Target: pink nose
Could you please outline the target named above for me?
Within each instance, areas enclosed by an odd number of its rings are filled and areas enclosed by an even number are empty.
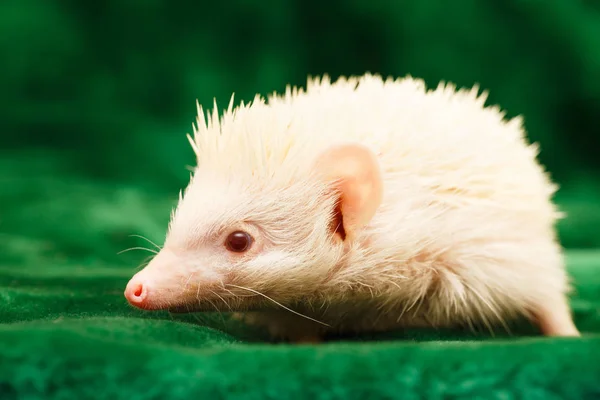
[[[147,293],[148,293],[146,285],[140,280],[134,278],[129,281],[126,287],[124,294],[127,300],[131,305],[141,308],[146,308],[147,304]]]

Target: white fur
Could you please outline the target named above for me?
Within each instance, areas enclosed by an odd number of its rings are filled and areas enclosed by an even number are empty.
[[[291,337],[332,330],[379,330],[405,325],[497,324],[514,315],[545,318],[550,304],[567,313],[564,296],[569,289],[559,245],[555,239],[554,224],[560,214],[550,200],[556,188],[536,160],[538,146],[528,145],[520,117],[507,121],[497,107],[483,107],[487,95],[478,93],[478,88],[459,90],[448,84],[427,91],[424,82],[410,77],[394,80],[368,74],[361,77],[341,78],[333,83],[327,77],[309,80],[306,90],[288,87],[284,95],[273,94],[266,101],[257,96],[253,103],[234,108],[231,104],[219,119],[217,106],[205,119],[201,106],[192,142],[199,165],[173,216],[165,247],[222,277],[219,287],[205,285],[199,275],[191,278],[193,290],[170,298],[168,304],[190,306],[211,300],[220,310],[243,309],[251,304],[282,310],[255,314],[253,321],[269,325],[273,333]],[[379,157],[384,179],[383,204],[349,251],[332,242],[329,224],[335,200],[310,172],[315,157],[331,145],[356,141],[369,147]],[[223,235],[240,226],[255,230],[258,251],[242,257],[230,256],[222,246]],[[240,287],[251,289],[331,326],[327,327],[301,318]],[[190,281],[191,271],[181,270],[175,273]],[[176,291],[172,285],[162,293]]]

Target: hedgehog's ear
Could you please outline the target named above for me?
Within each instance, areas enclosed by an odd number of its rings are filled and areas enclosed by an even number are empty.
[[[335,212],[336,217],[332,224],[337,236],[344,241],[353,239],[358,230],[367,225],[375,214],[382,200],[383,184],[379,163],[374,153],[366,147],[356,144],[345,144],[331,147],[322,152],[317,158],[315,166],[317,173],[333,186],[339,196]]]

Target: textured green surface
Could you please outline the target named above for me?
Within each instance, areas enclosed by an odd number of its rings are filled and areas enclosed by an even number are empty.
[[[16,394],[41,398],[164,398],[213,398],[217,395],[233,398],[364,398],[369,395],[386,398],[557,398],[590,399],[600,395],[600,299],[599,251],[573,251],[568,254],[570,269],[577,282],[577,294],[572,302],[577,322],[584,335],[577,339],[548,339],[525,334],[519,337],[470,337],[450,332],[403,332],[380,338],[354,338],[311,346],[261,343],[259,336],[250,336],[239,326],[218,315],[176,316],[160,313],[144,315],[127,307],[121,292],[128,276],[122,269],[93,263],[72,265],[58,263],[26,266],[18,272],[6,267],[0,271],[2,294],[0,337],[0,391],[6,399]]]
[[[86,399],[298,398],[571,399],[600,398],[600,174],[598,115],[600,111],[600,2],[567,0],[439,1],[280,0],[211,2],[131,1],[111,0],[100,2],[29,0],[0,1],[0,337],[0,399]],[[127,280],[150,253],[135,251],[117,254],[125,248],[149,245],[133,233],[161,242],[178,190],[187,182],[192,156],[185,135],[195,117],[195,99],[209,106],[214,96],[224,106],[235,91],[237,101],[284,88],[287,83],[303,85],[307,74],[361,74],[366,71],[401,76],[410,73],[435,86],[440,79],[491,90],[489,103],[501,104],[509,116],[523,114],[531,139],[541,143],[541,159],[561,186],[557,201],[569,216],[558,225],[576,287],[572,304],[582,339],[539,338],[527,324],[515,330],[515,337],[471,336],[464,332],[408,331],[374,337],[344,338],[316,346],[271,345],[264,337],[216,313],[192,315],[145,314],[128,307],[122,295]]]

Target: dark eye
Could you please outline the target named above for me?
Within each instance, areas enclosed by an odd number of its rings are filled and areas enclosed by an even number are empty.
[[[240,253],[248,250],[252,244],[253,240],[251,236],[247,233],[242,231],[235,231],[228,236],[225,243],[226,246],[229,251],[236,252]]]

